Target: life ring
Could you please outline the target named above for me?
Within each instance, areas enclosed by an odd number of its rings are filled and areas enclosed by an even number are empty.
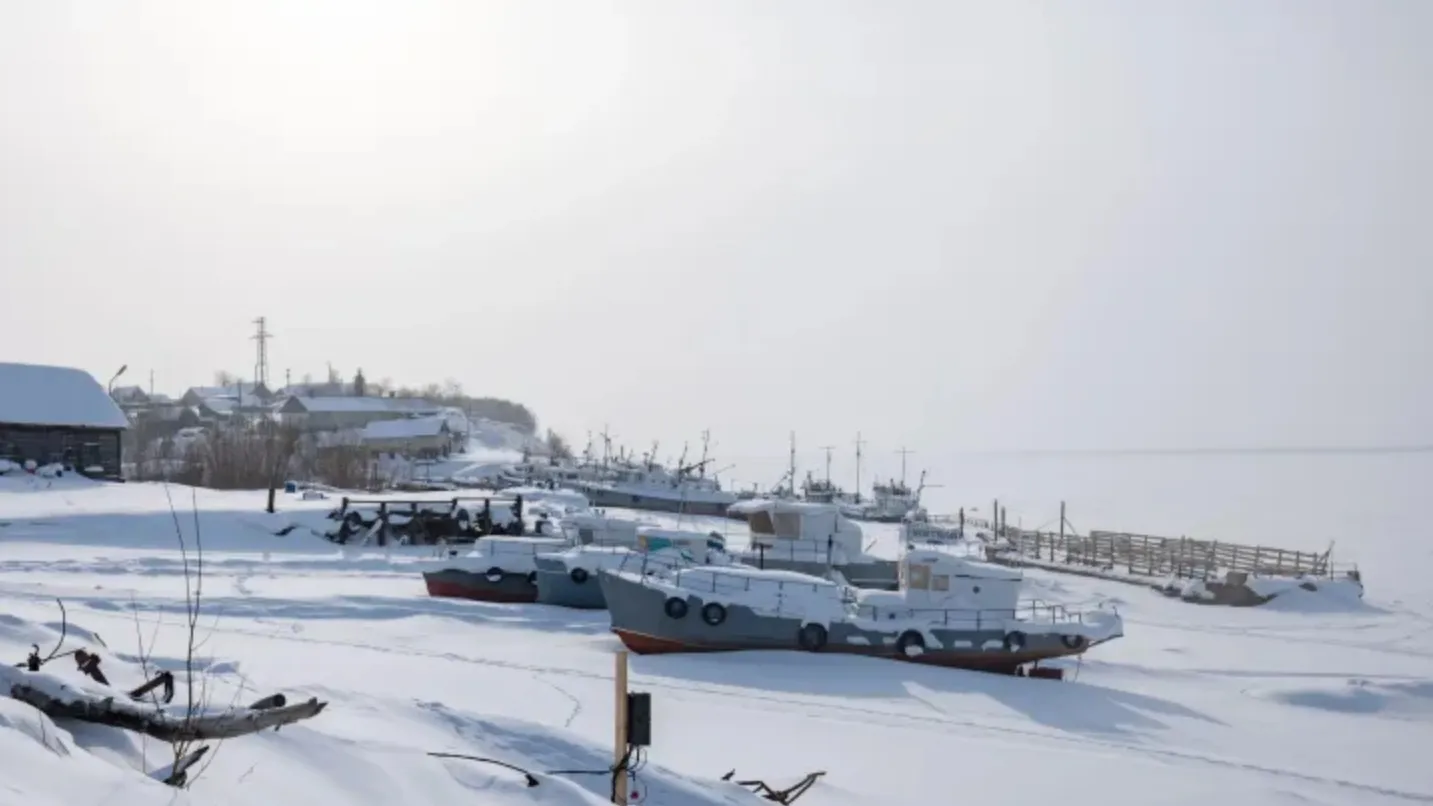
[[[504,571],[500,568],[495,566],[488,569],[485,573],[487,580],[494,583],[501,581],[504,575]]]
[[[1026,637],[1024,633],[1016,631],[1006,635],[1003,642],[1004,648],[1008,651],[1017,652],[1023,650],[1026,645]]]
[[[704,622],[711,626],[717,626],[724,622],[727,615],[727,611],[723,604],[711,602],[704,605],[701,612],[701,615]]]
[[[923,636],[915,630],[907,630],[898,637],[895,646],[898,655],[903,658],[917,657],[925,651],[925,642]]]
[[[1085,648],[1087,644],[1087,640],[1085,636],[1077,635],[1062,635],[1060,640],[1063,645],[1068,648],[1074,650],[1079,650]]]
[[[801,648],[807,651],[814,652],[821,650],[826,644],[828,640],[828,632],[825,626],[817,623],[808,623],[802,627],[798,633],[798,643]]]
[[[669,597],[664,604],[664,612],[672,619],[679,620],[685,617],[689,610],[687,602],[683,599],[675,597]]]
[[[579,567],[571,569],[569,576],[573,583],[580,584],[585,583],[589,577],[589,572],[584,568]]]

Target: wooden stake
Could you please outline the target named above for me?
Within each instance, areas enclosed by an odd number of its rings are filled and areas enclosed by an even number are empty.
[[[615,656],[614,691],[615,702],[614,749],[614,766],[621,764],[628,751],[628,737],[627,732],[628,654],[627,650],[619,650]],[[628,775],[626,769],[618,772],[614,790],[613,803],[619,806],[628,806]]]

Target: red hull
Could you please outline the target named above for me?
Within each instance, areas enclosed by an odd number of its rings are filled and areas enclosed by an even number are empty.
[[[490,589],[479,589],[455,583],[429,579],[425,579],[426,588],[431,597],[456,598],[495,603],[528,604],[536,602],[536,592],[528,593],[508,593]]]
[[[983,653],[931,652],[908,658],[898,656],[891,649],[853,645],[839,648],[828,646],[820,654],[845,654],[905,661],[941,667],[1010,674],[1020,665],[1058,657],[1039,653],[1005,653],[997,660]],[[792,651],[760,647],[690,644],[615,628],[613,630],[628,649],[640,655],[737,651]]]

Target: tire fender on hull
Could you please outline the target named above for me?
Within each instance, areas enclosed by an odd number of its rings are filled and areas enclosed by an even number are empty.
[[[803,625],[797,634],[798,644],[804,651],[817,652],[825,647],[829,637],[827,629],[824,625],[815,622]]]
[[[1084,636],[1076,635],[1062,635],[1060,641],[1066,648],[1074,650],[1080,650],[1086,648],[1088,641]]]
[[[572,569],[569,575],[572,582],[580,585],[585,583],[589,578],[589,572],[584,568],[578,567]]]
[[[704,605],[701,611],[701,616],[704,622],[711,626],[718,626],[726,620],[727,615],[727,611],[724,605],[715,602],[711,602]]]
[[[664,611],[667,616],[675,620],[679,620],[683,618],[687,615],[689,608],[687,602],[683,599],[675,597],[669,597],[664,604]]]
[[[1007,651],[1016,652],[1023,650],[1027,644],[1027,639],[1024,633],[1016,631],[1007,634],[1004,639],[1004,646]]]
[[[504,575],[503,570],[499,567],[495,566],[488,569],[485,573],[485,578],[490,582],[496,583],[501,581]]]
[[[907,630],[898,637],[895,646],[898,657],[903,658],[914,658],[924,653],[926,646],[924,638],[917,630]]]

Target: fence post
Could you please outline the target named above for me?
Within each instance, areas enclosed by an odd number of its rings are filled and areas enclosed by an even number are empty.
[[[626,766],[621,763],[627,758],[628,746],[627,726],[628,722],[628,652],[624,649],[618,651],[615,655],[614,684],[614,766]],[[628,772],[623,768],[615,776],[612,803],[624,806],[628,803]]]
[[[1066,502],[1062,500],[1060,504],[1059,540],[1060,548],[1064,549],[1065,539],[1066,507]],[[1056,545],[1052,542],[1050,554],[1050,560],[1055,562]],[[1068,550],[1066,550],[1066,558],[1068,562]]]

